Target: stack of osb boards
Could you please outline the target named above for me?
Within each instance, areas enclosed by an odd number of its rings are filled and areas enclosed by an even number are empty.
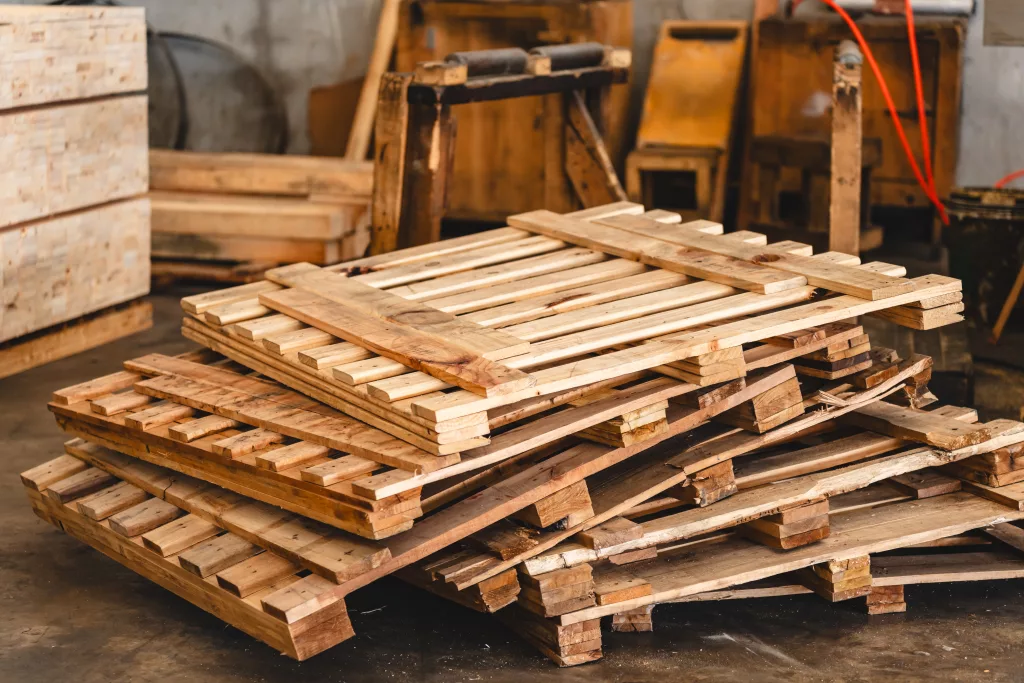
[[[57,359],[151,326],[150,305],[133,301],[149,292],[149,204],[146,198],[148,148],[146,30],[143,9],[104,7],[44,7],[4,5],[0,11],[0,154],[9,162],[0,174],[0,255],[3,300],[0,309],[0,377]]]
[[[302,263],[268,271],[265,281],[185,298],[185,335],[209,348],[174,358],[155,354],[128,360],[123,371],[56,392],[49,407],[72,436],[65,454],[22,477],[37,510],[79,538],[279,649],[303,659],[353,634],[344,610],[345,595],[390,573],[475,609],[494,611],[556,661],[567,665],[600,657],[599,617],[800,568],[776,562],[749,574],[733,572],[721,557],[705,565],[716,582],[646,593],[637,575],[608,591],[604,564],[629,573],[699,535],[750,523],[741,540],[753,553],[807,552],[838,535],[823,500],[892,478],[1024,441],[1023,425],[1002,422],[974,425],[971,411],[924,413],[931,360],[872,347],[855,316],[896,309],[905,323],[924,328],[957,320],[959,281],[935,275],[907,281],[901,268],[835,253],[812,256],[806,246],[790,242],[770,245],[757,233],[722,234],[721,226],[622,203],[565,216],[539,212],[510,218],[508,228],[324,268]],[[732,459],[760,460],[809,447],[805,439],[834,439],[841,455],[793,456],[811,465],[771,465],[761,484],[802,475],[792,483],[745,491]],[[958,534],[1009,513],[1003,503],[960,492],[976,510],[954,525],[922,512],[927,536]],[[841,441],[860,419],[869,420],[876,442],[854,447]],[[639,512],[670,516],[668,536],[647,535]],[[564,545],[618,551],[567,563]],[[712,523],[677,522],[673,515],[713,513]],[[623,622],[644,626],[648,613],[624,615]],[[871,537],[866,554],[896,541]],[[930,444],[936,431],[962,438]],[[917,439],[927,447],[900,450]]]
[[[299,261],[326,264],[352,259],[363,254],[369,243],[369,206],[372,189],[372,163],[306,156],[151,150],[150,155],[150,195],[152,206],[154,277],[165,281],[199,280],[236,283],[262,279],[263,272],[272,266]]]

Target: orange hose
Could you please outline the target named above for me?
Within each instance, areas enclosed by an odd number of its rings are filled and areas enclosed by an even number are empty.
[[[997,189],[1001,189],[1014,180],[1024,177],[1024,169],[1013,172],[1006,176],[995,184],[994,187]]]
[[[869,45],[856,24],[847,12],[832,0],[821,0],[841,17],[847,24],[861,48],[875,76],[896,130],[905,154],[910,164],[918,183],[931,203],[935,206],[943,223],[948,226],[949,220],[945,207],[937,195],[932,175],[930,149],[925,148],[925,156],[928,167],[928,176],[932,181],[926,180],[914,156],[894,102],[885,79]],[[911,40],[911,49],[915,70],[916,85],[918,89],[920,115],[924,117],[923,96],[923,88],[920,82],[920,68],[917,56],[916,35]],[[790,12],[794,11],[803,0],[793,0],[790,6]],[[922,139],[927,140],[927,132],[922,124]],[[910,0],[906,0],[909,12]]]
[[[929,185],[934,195],[936,192],[932,164],[930,143],[923,91],[923,84],[916,36],[914,15],[912,5],[912,0],[905,0],[905,7],[909,46],[911,55],[915,86],[920,131],[922,143],[923,163]]]

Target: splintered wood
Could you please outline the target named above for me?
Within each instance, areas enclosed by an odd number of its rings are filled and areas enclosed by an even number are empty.
[[[939,275],[907,279],[903,268],[787,242],[773,244],[754,232],[725,234],[719,225],[623,202],[564,215],[540,211],[509,218],[509,227],[326,267],[303,263],[271,269],[262,281],[183,298],[183,334],[207,348],[175,357],[151,353],[126,360],[122,371],[54,392],[49,408],[72,439],[61,456],[22,475],[36,513],[142,574],[215,612],[242,600],[224,619],[300,660],[353,635],[343,607],[346,595],[388,574],[476,611],[491,613],[562,667],[602,657],[600,616],[612,616],[613,631],[651,631],[656,603],[812,593],[833,601],[864,598],[873,614],[905,608],[902,584],[988,575],[966,560],[949,572],[890,560],[894,549],[961,543],[965,533],[985,533],[989,543],[1024,549],[1024,532],[1012,522],[1024,518],[1024,424],[1006,420],[980,423],[974,410],[947,406],[925,411],[932,359],[874,346],[855,318],[872,313],[911,327],[955,320],[961,283]],[[1002,557],[1001,576],[1021,576],[1020,561]]]

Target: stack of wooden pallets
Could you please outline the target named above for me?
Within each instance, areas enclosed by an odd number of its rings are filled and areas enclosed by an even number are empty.
[[[855,318],[898,309],[937,311],[928,324],[955,319],[960,282],[937,275],[905,280],[903,268],[836,253],[816,254],[796,242],[770,244],[750,232],[723,234],[721,226],[621,202],[569,215],[535,212],[509,218],[510,227],[323,268],[303,263],[269,270],[265,280],[183,299],[184,335],[206,348],[178,357],[152,354],[125,361],[124,371],[56,392],[49,407],[72,439],[58,458],[22,475],[36,512],[87,543],[286,653],[302,659],[352,635],[344,596],[388,574],[476,610],[493,613],[556,662],[568,666],[601,657],[601,617],[611,616],[616,630],[651,630],[655,603],[716,598],[767,578],[839,599],[867,594],[887,553],[1024,517],[1015,485],[999,488],[956,478],[960,463],[1007,463],[1024,439],[1024,425],[1010,420],[979,424],[974,410],[935,406],[927,385],[932,359],[874,347]],[[892,590],[870,595],[874,606],[897,604]]]
[[[262,279],[264,271],[279,264],[303,261],[323,264],[349,260],[363,253],[369,243],[369,210],[373,168],[371,163],[289,155],[207,153],[152,150],[149,157],[153,240],[153,274],[158,280],[187,281],[249,282]]]
[[[3,5],[0,12],[0,155],[8,162],[0,175],[0,254],[2,301],[0,305],[0,378],[147,329],[151,324],[150,304],[136,300],[149,292],[150,210],[144,195],[147,188],[147,96],[146,30],[143,9],[100,7],[41,7]]]

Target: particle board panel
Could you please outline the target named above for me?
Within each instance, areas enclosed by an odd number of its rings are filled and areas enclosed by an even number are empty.
[[[127,95],[46,107],[0,112],[0,157],[10,161],[0,173],[0,202],[4,207],[0,220],[1,228],[102,203],[144,194],[148,188],[148,147],[147,98],[143,95]]]
[[[150,276],[150,206],[145,198],[118,202],[0,230],[0,280],[3,284],[0,314],[0,341],[8,340],[142,296],[149,292]]]
[[[145,90],[147,86],[146,26],[143,8],[113,7],[58,7],[40,6],[24,7],[7,5],[0,9],[0,110],[69,101]]]

